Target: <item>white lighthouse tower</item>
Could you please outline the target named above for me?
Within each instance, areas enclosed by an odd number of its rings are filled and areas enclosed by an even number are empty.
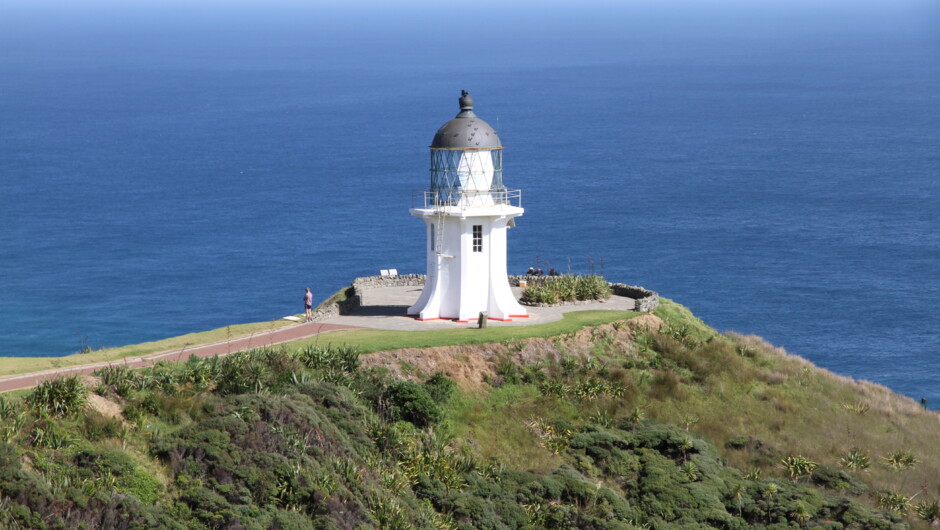
[[[514,226],[514,218],[523,214],[521,191],[504,188],[502,174],[502,146],[494,129],[474,114],[472,98],[463,90],[458,116],[443,125],[436,133],[430,147],[431,161],[430,190],[415,193],[410,213],[425,220],[427,236],[427,271],[426,282],[419,299],[407,312],[419,320],[450,319],[469,321],[485,310],[491,319],[504,320],[528,316],[525,308],[518,303],[511,291],[507,276],[507,229]]]

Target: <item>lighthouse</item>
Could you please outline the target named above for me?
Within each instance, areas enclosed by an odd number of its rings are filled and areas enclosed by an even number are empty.
[[[502,146],[496,131],[473,112],[473,98],[464,90],[459,100],[460,112],[438,129],[430,146],[430,189],[413,193],[411,214],[424,220],[426,231],[427,276],[420,299],[407,311],[419,320],[452,319],[462,322],[477,318],[480,312],[487,312],[490,319],[505,320],[529,316],[514,297],[507,278],[507,230],[515,225],[515,218],[522,215],[521,190],[509,190],[503,185],[502,162]]]

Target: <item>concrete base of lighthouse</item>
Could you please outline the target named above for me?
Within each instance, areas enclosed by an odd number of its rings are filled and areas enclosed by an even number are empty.
[[[523,208],[507,205],[495,205],[490,207],[465,209],[446,207],[430,209],[412,209],[411,214],[424,219],[427,231],[427,273],[425,286],[418,301],[408,309],[408,313],[420,320],[449,319],[468,321],[476,319],[480,312],[486,311],[490,319],[505,320],[528,317],[527,311],[514,297],[507,278],[506,231],[513,223],[513,219],[524,212]]]

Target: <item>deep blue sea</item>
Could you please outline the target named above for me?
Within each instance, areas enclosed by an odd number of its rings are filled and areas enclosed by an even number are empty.
[[[522,190],[526,212],[509,235],[510,270],[521,272],[536,263],[581,273],[601,271],[610,279],[646,286],[687,306],[716,329],[756,334],[837,373],[875,381],[940,407],[940,6],[934,0],[781,2],[473,3],[352,3],[337,9],[323,3],[87,2],[6,0],[0,4],[0,356],[59,356],[88,346],[118,346],[299,312],[304,286],[322,299],[357,277],[386,268],[423,273],[424,224],[409,215],[411,191],[428,186],[428,145],[437,128],[456,114],[460,89],[471,91],[480,117],[496,127],[504,144],[504,182]]]

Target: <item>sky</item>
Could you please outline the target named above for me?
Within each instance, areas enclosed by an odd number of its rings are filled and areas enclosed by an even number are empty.
[[[659,47],[657,57],[694,55],[703,43],[726,42],[730,53],[746,54],[748,41],[777,42],[783,47],[798,47],[802,41],[837,32],[863,39],[878,39],[902,26],[916,36],[932,39],[931,46],[940,50],[940,2],[933,0],[724,0],[532,1],[500,2],[487,0],[466,4],[420,0],[393,2],[358,0],[343,3],[293,0],[193,0],[3,0],[0,4],[0,66],[62,66],[37,64],[36,57],[55,56],[79,66],[93,66],[98,54],[123,54],[130,61],[149,61],[185,64],[188,57],[217,57],[219,68],[252,66],[277,69],[270,56],[300,61],[314,53],[321,65],[353,50],[359,61],[335,59],[336,68],[382,68],[389,57],[409,56],[415,61],[439,63],[444,67],[481,66],[524,67],[529,57],[551,53],[559,64],[583,65],[617,61],[619,56],[605,44],[612,39],[634,34],[638,43]],[[590,55],[582,52],[585,41],[594,44]],[[297,49],[299,41],[316,48]],[[272,39],[270,28],[276,28],[277,39]],[[233,36],[241,43],[233,48]]]

